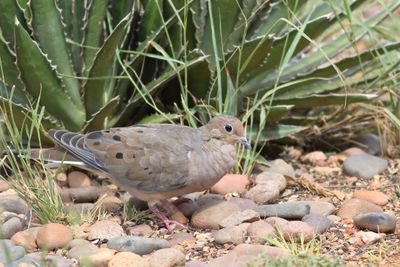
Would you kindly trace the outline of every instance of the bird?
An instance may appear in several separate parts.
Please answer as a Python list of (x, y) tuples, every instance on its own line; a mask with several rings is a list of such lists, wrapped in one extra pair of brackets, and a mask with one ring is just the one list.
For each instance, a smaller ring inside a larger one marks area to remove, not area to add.
[[(232, 169), (236, 162), (236, 145), (241, 144), (251, 150), (251, 146), (245, 135), (245, 130), (240, 120), (234, 116), (226, 115), (219, 115), (210, 120), (207, 124), (197, 128), (172, 124), (156, 124), (136, 125), (95, 131), (84, 134), (62, 130), (50, 130), (48, 134), (58, 146), (58, 151), (67, 152), (67, 157), (64, 157), (64, 164), (69, 164), (95, 172), (107, 177), (120, 188), (127, 191), (134, 197), (149, 202), (149, 208), (164, 222), (168, 229), (173, 222), (160, 213), (155, 204), (159, 201), (166, 203), (168, 199), (194, 192), (204, 191), (210, 188)], [(58, 153), (47, 153), (52, 163), (58, 160), (50, 157)]]

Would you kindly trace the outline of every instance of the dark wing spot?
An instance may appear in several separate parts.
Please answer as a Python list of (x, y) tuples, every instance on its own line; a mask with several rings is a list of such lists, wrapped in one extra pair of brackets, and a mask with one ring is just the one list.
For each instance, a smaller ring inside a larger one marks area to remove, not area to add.
[(89, 133), (87, 136), (88, 139), (100, 139), (102, 137), (102, 133), (100, 131), (96, 131), (96, 132)]
[(106, 133), (110, 133), (110, 130), (108, 129), (103, 131)]
[(148, 170), (150, 168), (146, 167), (145, 166), (144, 170)]
[(123, 159), (123, 153), (121, 152), (117, 152), (119, 153), (116, 153), (115, 157), (118, 159)]
[(135, 153), (134, 155), (133, 153), (132, 158), (136, 158)]
[(116, 141), (121, 141), (121, 137), (118, 135), (113, 135), (112, 139)]
[(93, 142), (93, 145), (96, 146), (100, 144), (100, 141), (97, 141)]
[(138, 133), (143, 133), (145, 131), (141, 130), (137, 130)]
[(151, 170), (149, 173), (148, 171), (148, 175), (151, 175), (152, 174)]

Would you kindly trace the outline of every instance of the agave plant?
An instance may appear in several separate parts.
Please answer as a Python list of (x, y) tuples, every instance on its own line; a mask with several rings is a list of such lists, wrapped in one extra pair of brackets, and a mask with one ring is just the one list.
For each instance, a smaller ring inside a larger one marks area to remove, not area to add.
[[(278, 0), (272, 1), (248, 0), (237, 1), (225, 0), (169, 0), (71, 1), (63, 0), (51, 1), (37, 0), (33, 1), (1, 0), (0, 9), (6, 10), (0, 18), (1, 96), (7, 111), (15, 113), (14, 117), (21, 121), (29, 105), (37, 101), (45, 108), (47, 116), (43, 120), (44, 128), (65, 127), (72, 130), (90, 130), (135, 122), (162, 121), (180, 117), (194, 125), (193, 113), (202, 120), (214, 112), (236, 114), (256, 126), (250, 129), (250, 134), (258, 134), (259, 141), (299, 131), (301, 127), (280, 125), (267, 136), (262, 130), (269, 124), (288, 121), (287, 115), (300, 109), (370, 100), (377, 96), (366, 91), (371, 86), (380, 86), (398, 54), (400, 43), (382, 43), (361, 52), (355, 49), (358, 42), (368, 35), (400, 5), (399, 1), (390, 1), (371, 17), (359, 21), (359, 13), (371, 5), (367, 0), (343, 1), (337, 0), (319, 1)], [(304, 122), (304, 118), (291, 118), (292, 123)]]
[[(119, 60), (130, 66), (135, 65), (140, 68), (148, 64), (144, 59), (148, 43), (154, 39), (157, 33), (151, 35), (151, 18), (147, 19), (145, 14), (140, 22), (142, 7), (137, 1), (116, 1), (112, 3), (108, 1), (26, 1), (6, 0), (0, 2), (0, 9), (4, 11), (0, 19), (0, 55), (1, 61), (0, 100), (3, 104), (3, 109), (13, 114), (16, 123), (24, 123), (32, 105), (38, 101), (47, 113), (42, 122), (45, 128), (64, 127), (71, 130), (91, 130), (112, 126), (116, 123), (127, 124), (134, 116), (129, 116), (127, 107), (140, 107), (143, 114), (146, 109), (142, 107), (142, 99), (132, 92), (132, 87), (127, 76), (118, 76), (123, 73)], [(139, 77), (141, 85), (149, 92), (155, 91), (168, 81), (177, 76), (183, 67), (189, 69), (205, 59), (200, 56), (172, 68), (168, 66), (146, 73)], [(134, 48), (136, 53), (120, 52), (122, 48)]]

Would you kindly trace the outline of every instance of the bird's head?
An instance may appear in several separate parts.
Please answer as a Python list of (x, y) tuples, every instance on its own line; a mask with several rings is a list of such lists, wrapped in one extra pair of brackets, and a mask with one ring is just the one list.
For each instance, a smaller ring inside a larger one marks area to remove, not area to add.
[(210, 133), (210, 137), (221, 140), (233, 145), (236, 144), (243, 144), (247, 149), (251, 149), (251, 146), (244, 134), (244, 128), (240, 120), (233, 116), (225, 115), (220, 115), (210, 120), (205, 127), (208, 131)]

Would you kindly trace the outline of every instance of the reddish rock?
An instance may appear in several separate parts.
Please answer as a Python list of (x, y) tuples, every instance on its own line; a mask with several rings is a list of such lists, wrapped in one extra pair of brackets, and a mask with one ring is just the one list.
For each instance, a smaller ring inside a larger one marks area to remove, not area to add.
[(212, 192), (223, 195), (236, 192), (238, 193), (242, 193), (246, 192), (247, 188), (247, 187), (250, 183), (248, 176), (244, 175), (236, 174), (228, 174), (224, 176), (211, 188)]
[(68, 174), (68, 183), (69, 187), (73, 188), (82, 187), (86, 187), (91, 185), (91, 181), (89, 177), (89, 176), (82, 172), (78, 171), (73, 171)]
[(22, 231), (14, 234), (11, 239), (15, 244), (15, 245), (24, 247), (26, 250), (31, 251), (35, 250), (37, 248), (36, 239), (33, 233), (28, 231)]
[[(223, 266), (236, 267), (247, 267), (250, 261), (254, 266), (264, 266), (264, 257), (268, 259), (274, 259), (282, 257), (290, 256), (290, 251), (286, 249), (269, 246), (265, 245), (251, 244), (238, 244), (232, 251), (225, 255), (210, 261), (208, 267), (219, 267)], [(261, 254), (263, 257), (260, 257)]]
[(268, 223), (264, 221), (257, 221), (250, 224), (247, 229), (247, 232), (254, 242), (259, 243), (265, 243), (265, 238), (267, 237), (271, 237), (275, 236), (276, 233), (274, 227), (272, 226)]
[(281, 229), (284, 237), (287, 241), (293, 240), (297, 242), (300, 242), (302, 238), (306, 243), (312, 239), (314, 235), (314, 231), (312, 227), (308, 224), (304, 222), (300, 221), (290, 221)]
[(219, 223), (225, 218), (231, 214), (242, 209), (234, 204), (229, 202), (223, 201), (222, 202), (218, 201), (219, 202), (213, 202), (206, 204), (202, 206), (193, 214), (191, 219), (191, 223), (194, 227), (202, 229), (219, 229)]
[(323, 164), (327, 159), (326, 155), (321, 151), (313, 151), (315, 152), (311, 152), (301, 157), (301, 159), (302, 161), (310, 163), (315, 166), (321, 166), (325, 165)]
[(257, 185), (253, 187), (247, 192), (246, 191), (245, 197), (250, 199), (259, 204), (263, 204), (272, 203), (276, 201), (279, 197), (280, 190), (279, 190), (278, 186), (275, 187), (271, 187), (267, 184), (257, 184)]
[(381, 192), (377, 191), (372, 191), (362, 190), (358, 190), (360, 191), (355, 191), (352, 195), (352, 197), (358, 199), (362, 199), (377, 205), (383, 206), (387, 204), (388, 202), (388, 196)]
[(128, 228), (127, 231), (128, 235), (145, 236), (147, 237), (151, 235), (153, 231), (152, 232), (152, 228), (149, 225), (145, 224), (140, 224)]
[(356, 216), (360, 214), (372, 212), (383, 212), (382, 208), (381, 207), (374, 204), (365, 200), (359, 199), (350, 199), (345, 201), (339, 209), (337, 213), (337, 215), (343, 219), (352, 219)]
[(107, 267), (119, 267), (123, 266), (128, 267), (148, 267), (150, 266), (147, 260), (140, 256), (134, 253), (130, 252), (122, 252), (115, 254), (110, 260)]
[(41, 227), (37, 232), (36, 241), (39, 247), (38, 248), (51, 250), (57, 248), (63, 248), (71, 241), (73, 237), (72, 233), (65, 225), (54, 223), (50, 223)]

